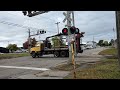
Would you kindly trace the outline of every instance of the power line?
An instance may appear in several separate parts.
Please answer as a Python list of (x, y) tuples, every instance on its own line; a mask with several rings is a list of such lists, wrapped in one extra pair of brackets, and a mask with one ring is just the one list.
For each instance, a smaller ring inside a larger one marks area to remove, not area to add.
[[(29, 28), (32, 29), (39, 30), (41, 29), (31, 27), (25, 26), (18, 24), (13, 23), (4, 21), (0, 21), (0, 23), (1, 23), (13, 26), (19, 27), (27, 29)], [(57, 22), (53, 19), (49, 18), (43, 16), (39, 16), (42, 17), (53, 22)], [(40, 18), (33, 17), (33, 18), (38, 20)], [(53, 31), (46, 31), (51, 33), (52, 32), (57, 33)], [(13, 15), (15, 14), (12, 14), (8, 12), (9, 14)], [(63, 24), (62, 22), (61, 24)]]
[(25, 26), (19, 24), (8, 22), (4, 21), (0, 21), (0, 23), (9, 25), (19, 27), (28, 29), (28, 28), (40, 30), (41, 29), (31, 27)]
[[(48, 19), (56, 22), (54, 19), (49, 18), (41, 16), (39, 17), (42, 17), (48, 20)], [(33, 18), (38, 20), (40, 18), (34, 17)]]
[[(0, 23), (5, 24), (12, 26), (19, 27), (27, 29), (31, 29), (40, 30), (44, 30), (42, 29), (35, 28), (31, 27), (25, 26), (19, 24), (8, 22), (4, 21), (0, 21)], [(48, 31), (46, 32), (50, 32), (50, 33), (54, 31)], [(55, 31), (54, 33), (56, 33)]]
[[(40, 17), (44, 18), (48, 20), (48, 19), (52, 21), (53, 22), (57, 22), (55, 20), (47, 17), (41, 16)], [(34, 19), (38, 19), (37, 20), (41, 18), (37, 17), (39, 18), (35, 17), (31, 17)], [(9, 12), (6, 13), (10, 14), (15, 16), (17, 16)], [(62, 24), (64, 25), (63, 22)]]
[[(30, 27), (25, 26), (13, 23), (2, 21), (0, 21), (0, 23), (10, 25), (23, 28), (29, 29), (30, 28), (38, 30), (44, 30), (42, 29), (41, 29)], [(48, 31), (46, 32), (50, 32), (52, 31)]]
[[(41, 16), (39, 16), (43, 18), (44, 18), (53, 22), (57, 22), (53, 19), (47, 17)], [(39, 20), (41, 18), (37, 17), (31, 17), (34, 19)], [(15, 16), (15, 15), (8, 12), (6, 13), (8, 13)], [(62, 22), (62, 24), (63, 24), (63, 23)]]
[[(41, 16), (39, 17), (42, 17), (48, 20), (48, 19), (52, 21), (53, 22), (57, 22), (55, 20), (47, 17)], [(41, 18), (34, 17), (33, 18), (38, 20), (39, 19)], [(62, 23), (61, 23), (61, 24), (65, 25)]]

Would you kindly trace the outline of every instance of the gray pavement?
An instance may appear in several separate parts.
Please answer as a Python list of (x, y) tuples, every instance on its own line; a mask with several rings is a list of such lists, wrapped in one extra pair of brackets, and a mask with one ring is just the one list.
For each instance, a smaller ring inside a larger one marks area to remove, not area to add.
[[(0, 67), (0, 79), (61, 79), (70, 73), (71, 72), (65, 71), (60, 71), (52, 70), (50, 68), (52, 67), (52, 68), (62, 64), (67, 63), (68, 59), (69, 58), (54, 58), (53, 55), (45, 55), (44, 57), (40, 58), (32, 58), (31, 56), (16, 58), (10, 59), (0, 60), (0, 66), (11, 66), (22, 67), (26, 67), (43, 68), (49, 69), (51, 70), (49, 70), (45, 71), (37, 70), (20, 69), (16, 68), (4, 68)], [(76, 63), (93, 63), (97, 61), (100, 61), (100, 58), (104, 57), (97, 54), (99, 53), (99, 52), (105, 49), (106, 48), (97, 48), (95, 49), (85, 50), (82, 54), (78, 54), (78, 55), (75, 59)]]

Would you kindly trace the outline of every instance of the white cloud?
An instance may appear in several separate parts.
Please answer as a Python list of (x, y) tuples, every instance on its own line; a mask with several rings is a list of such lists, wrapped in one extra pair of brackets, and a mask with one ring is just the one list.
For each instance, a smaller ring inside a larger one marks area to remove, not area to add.
[[(114, 34), (112, 29), (116, 27), (115, 22), (115, 12), (113, 11), (75, 11), (75, 23), (76, 27), (78, 27), (82, 32), (86, 32), (85, 33), (84, 37), (82, 41), (84, 42), (92, 40), (94, 35), (96, 41), (101, 40), (99, 39), (104, 39), (109, 40), (113, 38), (114, 38)], [(47, 32), (46, 34), (39, 36), (42, 38), (40, 39), (45, 39), (45, 37), (55, 35), (53, 34), (57, 34), (57, 27), (55, 23), (58, 22), (60, 22), (59, 27), (61, 33), (62, 29), (63, 28), (64, 28), (66, 23), (64, 23), (62, 22), (64, 18), (63, 11), (53, 11), (43, 14), (32, 17), (31, 18), (23, 15), (22, 11), (0, 11), (0, 21), (4, 21), (13, 23), (18, 24), (25, 26), (41, 29), (45, 29)], [(10, 41), (10, 43), (15, 43), (19, 46), (22, 46), (23, 42), (24, 42), (27, 40), (28, 36), (28, 29), (23, 28), (0, 23), (0, 46), (4, 46), (5, 48), (8, 44), (8, 41)], [(33, 30), (30, 31), (38, 32), (35, 29)], [(39, 40), (38, 36), (36, 36), (37, 40)], [(33, 35), (33, 32), (32, 33)]]

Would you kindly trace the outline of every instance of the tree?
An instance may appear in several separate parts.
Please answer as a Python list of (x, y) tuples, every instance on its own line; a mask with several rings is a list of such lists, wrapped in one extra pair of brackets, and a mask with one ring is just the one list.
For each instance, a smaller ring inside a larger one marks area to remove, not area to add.
[(63, 40), (62, 41), (59, 37), (55, 37), (53, 38), (52, 39), (53, 47), (57, 47), (64, 46), (66, 45)]
[(114, 40), (112, 38), (110, 42), (109, 41), (109, 46), (113, 46), (114, 44)]
[(60, 39), (58, 37), (54, 37), (53, 39), (52, 37), (52, 42), (54, 47), (59, 46), (60, 46)]
[(111, 44), (113, 43), (109, 42), (109, 46), (113, 45)]
[[(35, 46), (37, 42), (35, 38), (30, 38), (31, 43), (31, 47), (34, 47)], [(29, 44), (29, 40), (27, 40), (24, 44), (23, 42), (23, 47), (24, 49), (28, 49)]]
[(37, 42), (35, 38), (31, 39), (31, 46), (34, 47), (35, 47), (35, 46)]
[(12, 52), (18, 50), (18, 48), (16, 44), (10, 44), (7, 46), (7, 50), (8, 49)]
[(27, 40), (24, 44), (23, 42), (23, 47), (24, 49), (28, 49), (29, 43)]
[(97, 45), (102, 46), (108, 46), (109, 45), (108, 41), (100, 40), (99, 41)]
[(105, 40), (99, 40), (98, 44), (99, 46), (103, 46), (104, 43), (102, 42)]
[(108, 41), (104, 41), (104, 46), (108, 46), (108, 44), (109, 46)]

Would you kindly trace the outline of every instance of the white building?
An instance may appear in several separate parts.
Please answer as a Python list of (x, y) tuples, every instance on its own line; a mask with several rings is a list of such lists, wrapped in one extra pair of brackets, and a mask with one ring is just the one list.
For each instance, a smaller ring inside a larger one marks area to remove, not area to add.
[(86, 49), (95, 48), (96, 48), (97, 43), (93, 41), (87, 41), (86, 45)]

